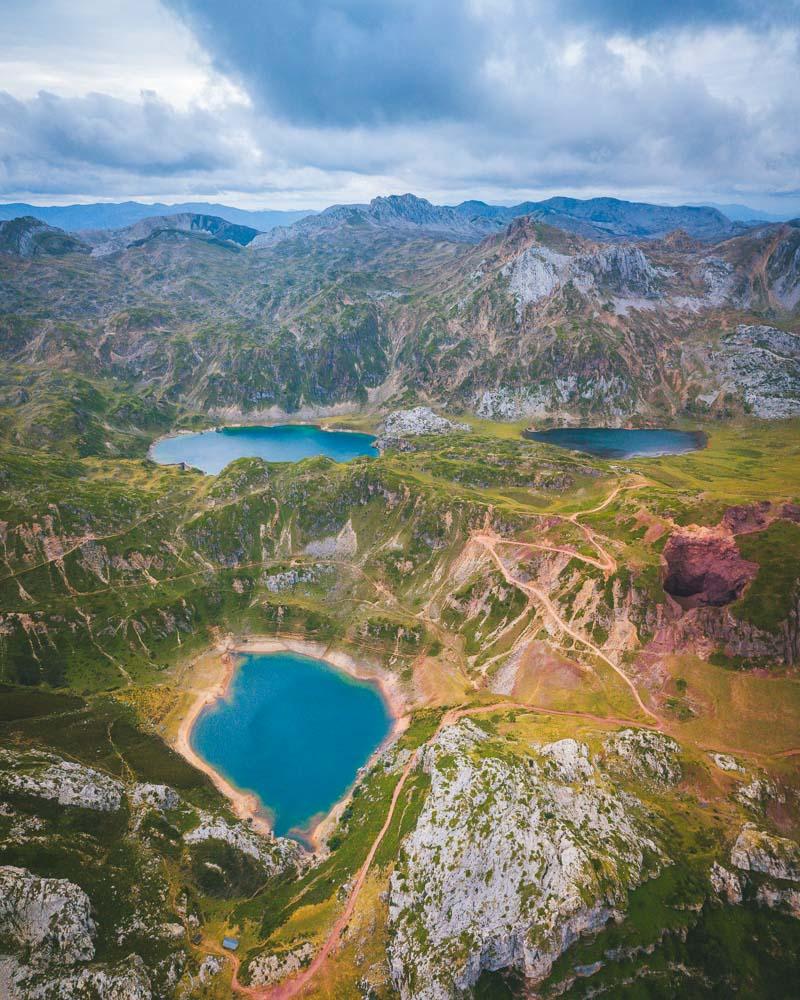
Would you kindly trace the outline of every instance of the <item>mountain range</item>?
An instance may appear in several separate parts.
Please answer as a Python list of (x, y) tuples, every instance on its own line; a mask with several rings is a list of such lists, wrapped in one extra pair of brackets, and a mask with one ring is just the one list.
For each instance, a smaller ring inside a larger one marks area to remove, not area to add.
[(116, 229), (130, 226), (146, 218), (178, 214), (195, 214), (219, 216), (229, 222), (249, 226), (265, 232), (276, 225), (289, 225), (301, 218), (314, 213), (309, 210), (280, 211), (276, 210), (245, 210), (216, 203), (190, 202), (170, 204), (127, 201), (120, 203), (110, 203), (77, 204), (62, 206), (41, 206), (24, 203), (0, 204), (0, 221), (24, 216), (36, 218), (50, 225), (72, 232), (101, 229)]
[(432, 232), (445, 232), (466, 239), (478, 239), (501, 228), (514, 218), (529, 215), (592, 238), (641, 237), (662, 235), (674, 228), (682, 228), (697, 238), (716, 238), (734, 232), (738, 222), (780, 221), (779, 217), (738, 205), (722, 206), (666, 206), (629, 202), (611, 198), (578, 199), (558, 197), (536, 202), (530, 201), (511, 206), (497, 206), (473, 199), (453, 206), (437, 206), (412, 194), (373, 199), (369, 204), (335, 205), (320, 213), (309, 211), (244, 210), (214, 203), (149, 204), (134, 202), (60, 206), (38, 206), (22, 203), (0, 205), (0, 221), (27, 216), (70, 232), (124, 228), (148, 218), (182, 214), (210, 215), (264, 232), (280, 227), (282, 231), (302, 219), (309, 220), (298, 232), (315, 227), (334, 228), (340, 224), (417, 225)]
[[(410, 196), (376, 199), (365, 208), (335, 208), (266, 234), (209, 215), (183, 214), (145, 220), (120, 230), (69, 234), (30, 218), (0, 223), (0, 319), (3, 360), (38, 370), (69, 370), (93, 377), (120, 379), (158, 406), (169, 405), (228, 415), (293, 412), (376, 401), (437, 403), (503, 419), (645, 421), (698, 412), (751, 412), (766, 418), (800, 414), (800, 350), (795, 332), (800, 302), (800, 225), (793, 223), (736, 227), (713, 209), (669, 210), (620, 203), (550, 203), (545, 223), (538, 211), (505, 221), (471, 207), (438, 207)], [(16, 415), (24, 427), (40, 426), (43, 410), (32, 403)], [(704, 239), (679, 229), (660, 237), (656, 232), (672, 221), (686, 220)], [(617, 233), (636, 228), (650, 231), (636, 240)], [(725, 235), (711, 242), (708, 228), (719, 227)], [(595, 236), (573, 232), (584, 224)]]

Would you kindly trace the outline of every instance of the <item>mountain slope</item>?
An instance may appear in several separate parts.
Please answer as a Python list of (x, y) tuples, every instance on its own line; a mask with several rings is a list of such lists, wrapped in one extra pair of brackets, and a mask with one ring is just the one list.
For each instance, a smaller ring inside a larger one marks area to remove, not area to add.
[[(442, 269), (435, 284), (397, 321), (403, 337), (397, 348), (411, 386), (433, 399), (447, 399), (487, 416), (621, 420), (732, 404), (760, 378), (763, 395), (747, 404), (762, 412), (799, 412), (800, 382), (795, 349), (789, 346), (790, 361), (779, 351), (761, 353), (759, 361), (744, 342), (726, 340), (731, 365), (722, 376), (717, 348), (721, 334), (757, 315), (760, 323), (791, 316), (789, 329), (796, 328), (800, 275), (797, 256), (800, 227), (768, 226), (710, 247), (677, 234), (665, 240), (642, 243), (594, 243), (542, 225), (526, 216)], [(776, 345), (780, 333), (769, 335)]]
[[(18, 257), (0, 254), (0, 321), (8, 332), (0, 356), (16, 364), (65, 366), (86, 375), (115, 376), (135, 391), (144, 385), (174, 403), (234, 414), (279, 408), (284, 411), (389, 398), (441, 402), (495, 416), (547, 419), (657, 419), (683, 412), (751, 410), (764, 416), (793, 414), (798, 394), (794, 342), (800, 298), (800, 225), (762, 225), (711, 246), (682, 233), (641, 241), (593, 241), (523, 216), (477, 245), (439, 231), (426, 235), (426, 227), (453, 223), (426, 203), (386, 198), (353, 224), (342, 224), (342, 214), (303, 236), (275, 240), (206, 216), (176, 216), (146, 221), (127, 231), (91, 235), (94, 257), (79, 253), (33, 258), (30, 268), (20, 269)], [(764, 328), (756, 338), (736, 330)]]
[(147, 218), (177, 214), (194, 214), (218, 216), (231, 223), (247, 226), (265, 231), (277, 225), (288, 225), (314, 212), (310, 211), (246, 210), (215, 203), (191, 202), (173, 204), (129, 202), (119, 203), (101, 203), (60, 206), (39, 206), (22, 203), (0, 204), (0, 219), (4, 220), (24, 216), (30, 216), (73, 233), (85, 230), (125, 228)]
[(89, 253), (89, 248), (85, 243), (57, 228), (48, 225), (32, 217), (22, 217), (0, 222), (0, 252), (21, 258), (30, 258), (48, 256), (62, 256), (74, 253)]
[(93, 245), (93, 255), (102, 256), (138, 245), (161, 234), (187, 233), (211, 237), (221, 242), (244, 246), (250, 244), (259, 234), (258, 230), (248, 227), (230, 223), (223, 219), (215, 216), (185, 213), (172, 215), (146, 218), (129, 227), (117, 230), (86, 231), (82, 235), (87, 242)]

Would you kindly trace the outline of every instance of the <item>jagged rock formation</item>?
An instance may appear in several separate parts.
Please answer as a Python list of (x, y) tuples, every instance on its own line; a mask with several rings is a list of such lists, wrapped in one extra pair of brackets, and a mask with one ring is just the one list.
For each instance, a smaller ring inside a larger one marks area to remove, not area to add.
[(617, 309), (629, 308), (633, 303), (641, 306), (648, 300), (658, 298), (663, 281), (674, 274), (668, 268), (655, 268), (640, 247), (612, 246), (571, 256), (556, 252), (545, 246), (534, 245), (522, 253), (503, 268), (501, 273), (508, 277), (509, 289), (516, 298), (518, 322), (522, 320), (525, 307), (543, 301), (570, 284), (584, 295), (610, 296), (617, 300)]
[(800, 920), (800, 845), (785, 838), (773, 836), (747, 822), (740, 832), (730, 854), (730, 862), (735, 872), (715, 862), (711, 872), (711, 884), (718, 895), (731, 905), (741, 904), (744, 900), (753, 900), (759, 905), (782, 911)]
[(718, 349), (711, 356), (712, 366), (720, 381), (720, 392), (732, 391), (740, 394), (753, 414), (764, 419), (780, 419), (800, 414), (800, 336), (768, 326), (740, 324), (735, 331), (722, 337)]
[(731, 851), (731, 863), (743, 871), (761, 873), (776, 879), (800, 883), (800, 846), (792, 841), (770, 835), (749, 822), (742, 829)]
[(648, 730), (625, 729), (608, 738), (605, 743), (605, 749), (608, 756), (605, 764), (642, 780), (664, 786), (675, 785), (681, 778), (681, 769), (679, 759), (680, 748), (676, 741), (664, 734)]
[(452, 421), (435, 413), (428, 407), (421, 406), (408, 410), (395, 411), (386, 417), (381, 428), (383, 438), (391, 439), (428, 434), (444, 434), (456, 431), (470, 431), (469, 425)]
[(445, 1000), (475, 983), (483, 969), (517, 968), (534, 981), (547, 975), (554, 960), (583, 932), (600, 928), (610, 917), (624, 909), (628, 889), (657, 871), (664, 860), (657, 831), (643, 804), (630, 795), (609, 789), (589, 760), (588, 751), (574, 740), (533, 747), (527, 758), (510, 757), (474, 723), (464, 720), (444, 731), (424, 753), (423, 766), (430, 775), (431, 790), (416, 827), (405, 842), (391, 882), (389, 901), (391, 978), (404, 1000)]
[(13, 939), (29, 961), (40, 967), (55, 961), (68, 965), (93, 959), (95, 950), (93, 941), (96, 928), (91, 916), (90, 900), (80, 887), (64, 879), (39, 878), (28, 870), (13, 866), (1, 866), (0, 871), (0, 935), (4, 940)]

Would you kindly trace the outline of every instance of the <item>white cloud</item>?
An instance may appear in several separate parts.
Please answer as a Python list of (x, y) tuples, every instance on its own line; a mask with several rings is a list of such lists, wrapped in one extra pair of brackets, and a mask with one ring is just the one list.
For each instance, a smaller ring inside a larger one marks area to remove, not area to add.
[(765, 205), (772, 194), (797, 192), (800, 160), (799, 30), (773, 6), (755, 10), (736, 2), (664, 5), (608, 3), (602, 6), (568, 0), (450, 0), (434, 5), (422, 0), (296, 0), (278, 7), (258, 0), (169, 0), (169, 9), (155, 0), (7, 0), (5, 15), (19, 27), (0, 51), (0, 195), (10, 200), (25, 197), (210, 197), (254, 205), (321, 207), (334, 201), (364, 200), (389, 191), (412, 190), (443, 202), (475, 196), (506, 203), (556, 193), (590, 195), (602, 193), (664, 201), (748, 200)]

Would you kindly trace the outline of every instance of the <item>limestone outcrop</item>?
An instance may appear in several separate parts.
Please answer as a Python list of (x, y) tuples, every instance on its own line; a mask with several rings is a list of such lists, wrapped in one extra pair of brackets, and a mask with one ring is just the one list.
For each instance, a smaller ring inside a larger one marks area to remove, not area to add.
[(189, 845), (212, 841), (221, 841), (257, 862), (268, 875), (299, 869), (303, 864), (303, 852), (297, 842), (282, 838), (269, 838), (258, 834), (242, 823), (232, 822), (220, 816), (203, 813), (197, 826), (185, 833), (183, 839)]
[(665, 861), (655, 824), (646, 807), (632, 795), (612, 790), (589, 757), (588, 748), (572, 739), (532, 747), (526, 756), (513, 755), (471, 721), (465, 720), (443, 731), (422, 755), (422, 766), (430, 775), (431, 789), (415, 829), (407, 838), (391, 880), (389, 896), (390, 966), (392, 979), (403, 1000), (445, 1000), (474, 985), (482, 971), (513, 967), (535, 982), (546, 976), (556, 958), (583, 933), (597, 930), (625, 908), (628, 890), (659, 870)]
[(63, 806), (73, 806), (105, 812), (116, 812), (122, 807), (124, 796), (124, 787), (119, 781), (97, 770), (39, 751), (30, 751), (22, 755), (0, 749), (0, 792), (23, 795), (52, 800)]
[(381, 437), (387, 439), (411, 437), (428, 434), (443, 434), (455, 432), (470, 431), (469, 425), (452, 421), (438, 415), (428, 407), (420, 406), (409, 410), (395, 411), (386, 417), (381, 430)]
[(281, 953), (259, 955), (249, 963), (249, 981), (252, 986), (268, 986), (281, 981), (295, 974), (308, 964), (313, 954), (313, 945), (309, 942), (305, 942)]
[(96, 929), (91, 913), (90, 900), (80, 887), (65, 879), (41, 878), (24, 868), (3, 865), (0, 869), (0, 935), (15, 942), (18, 948), (37, 966), (53, 961), (68, 965), (92, 959), (95, 953), (94, 940)]

